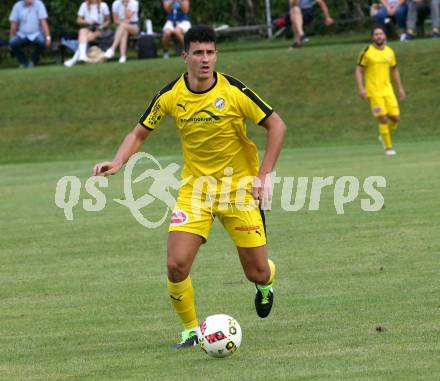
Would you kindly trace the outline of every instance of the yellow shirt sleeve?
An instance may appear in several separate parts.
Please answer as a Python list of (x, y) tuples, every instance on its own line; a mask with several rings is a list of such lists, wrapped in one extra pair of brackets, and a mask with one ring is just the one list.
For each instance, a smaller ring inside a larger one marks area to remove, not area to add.
[(237, 98), (238, 107), (241, 113), (246, 119), (250, 119), (257, 125), (262, 123), (268, 117), (273, 113), (272, 107), (262, 100), (257, 94), (247, 87), (243, 86), (241, 89), (237, 89), (238, 93)]
[(368, 63), (367, 55), (368, 47), (362, 51), (359, 55), (357, 62), (358, 65), (361, 66), (366, 67)]
[(154, 130), (162, 121), (167, 114), (169, 114), (169, 109), (170, 92), (168, 92), (163, 94), (159, 93), (155, 96), (145, 112), (140, 119), (139, 123), (149, 130)]
[(396, 67), (397, 65), (397, 61), (395, 53), (392, 49), (391, 52), (391, 59), (390, 66), (392, 67)]

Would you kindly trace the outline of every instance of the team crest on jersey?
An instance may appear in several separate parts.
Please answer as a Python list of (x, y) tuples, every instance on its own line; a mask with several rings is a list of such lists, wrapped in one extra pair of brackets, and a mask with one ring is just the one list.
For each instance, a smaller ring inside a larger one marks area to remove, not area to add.
[(185, 211), (178, 209), (172, 212), (171, 221), (170, 225), (173, 226), (179, 226), (183, 225), (187, 223), (189, 219), (188, 215)]
[(224, 109), (225, 105), (225, 100), (222, 98), (217, 98), (214, 103), (214, 105), (217, 110), (221, 110)]

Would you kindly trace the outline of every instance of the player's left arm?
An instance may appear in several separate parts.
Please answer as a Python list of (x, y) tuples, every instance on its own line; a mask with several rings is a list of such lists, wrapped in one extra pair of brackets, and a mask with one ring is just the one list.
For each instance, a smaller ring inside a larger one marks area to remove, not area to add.
[(391, 68), (391, 73), (392, 77), (398, 88), (400, 99), (402, 101), (404, 101), (406, 98), (406, 93), (403, 86), (401, 79), (399, 69), (396, 67), (398, 66), (395, 66)]
[(286, 133), (286, 127), (284, 122), (276, 112), (272, 112), (270, 116), (265, 119), (261, 124), (267, 131), (266, 146), (263, 160), (259, 170), (258, 179), (252, 189), (253, 196), (255, 200), (259, 200), (262, 208), (265, 209), (265, 204), (270, 207), (273, 189), (270, 178), (270, 174), (274, 169), (283, 145), (285, 133)]
[(259, 176), (264, 176), (271, 173), (275, 166), (281, 150), (284, 140), (286, 129), (285, 123), (283, 121), (277, 113), (273, 112), (261, 125), (267, 129), (266, 147), (264, 157), (260, 167)]

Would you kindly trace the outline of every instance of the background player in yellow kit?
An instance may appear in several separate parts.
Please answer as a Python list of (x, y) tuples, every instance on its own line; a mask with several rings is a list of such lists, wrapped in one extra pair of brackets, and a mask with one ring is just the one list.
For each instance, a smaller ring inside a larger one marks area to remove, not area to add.
[(360, 97), (364, 99), (368, 98), (373, 115), (378, 118), (380, 138), (384, 146), (386, 155), (395, 155), (396, 151), (393, 148), (391, 136), (396, 129), (400, 118), (400, 114), (399, 105), (394, 92), (390, 79), (390, 73), (393, 78), (397, 86), (399, 92), (400, 100), (404, 100), (406, 96), (401, 80), (394, 51), (386, 45), (386, 35), (383, 27), (374, 27), (372, 31), (372, 44), (367, 47), (360, 55), (356, 69), (355, 75)]
[[(241, 263), (247, 278), (256, 285), (255, 305), (258, 315), (263, 318), (269, 315), (273, 301), (273, 283), (275, 275), (275, 265), (267, 256), (264, 216), (258, 205), (271, 197), (269, 175), (273, 170), (281, 149), (285, 132), (285, 124), (272, 108), (245, 85), (236, 79), (214, 71), (217, 55), (214, 32), (211, 28), (199, 26), (190, 29), (185, 36), (183, 58), (187, 66), (187, 72), (165, 87), (157, 94), (133, 131), (126, 136), (113, 161), (100, 163), (94, 167), (94, 175), (113, 175), (138, 151), (145, 140), (167, 115), (174, 118), (181, 137), (184, 162), (182, 177), (192, 179), (180, 188), (176, 207), (172, 214), (168, 239), (168, 290), (172, 305), (182, 321), (184, 328), (181, 340), (174, 348), (190, 347), (197, 344), (198, 321), (195, 308), (194, 295), (190, 274), (192, 264), (200, 247), (207, 239), (214, 217), (218, 217), (236, 245)], [(246, 135), (246, 118), (263, 127), (267, 130), (267, 143), (263, 160), (260, 166), (256, 146)], [(243, 208), (235, 196), (240, 188), (243, 192), (240, 201), (250, 207)], [(226, 193), (220, 185), (226, 177), (229, 189)], [(210, 177), (208, 189), (198, 180)], [(195, 205), (194, 200), (204, 201)], [(242, 182), (247, 177), (252, 181)]]

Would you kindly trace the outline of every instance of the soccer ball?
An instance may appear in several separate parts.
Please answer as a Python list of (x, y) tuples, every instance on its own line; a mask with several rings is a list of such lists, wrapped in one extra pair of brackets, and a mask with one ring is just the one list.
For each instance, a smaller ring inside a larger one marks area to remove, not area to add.
[(237, 350), (240, 346), (242, 338), (242, 333), (240, 325), (235, 319), (228, 315), (222, 314), (208, 316), (206, 319), (200, 326), (199, 342), (202, 349), (204, 351), (211, 356), (220, 358), (229, 356)]

